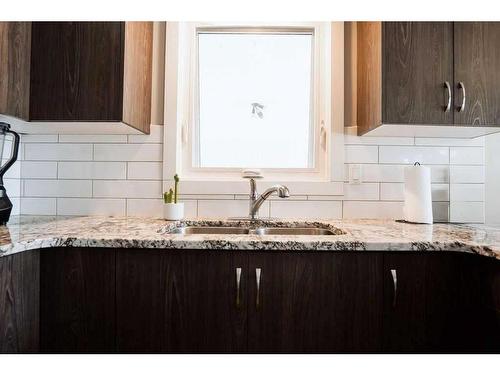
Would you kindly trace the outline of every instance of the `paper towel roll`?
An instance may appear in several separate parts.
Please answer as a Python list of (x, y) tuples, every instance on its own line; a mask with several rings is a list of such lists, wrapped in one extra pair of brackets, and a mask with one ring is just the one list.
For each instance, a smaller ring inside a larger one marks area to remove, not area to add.
[(404, 194), (405, 198), (403, 211), (405, 220), (409, 222), (432, 224), (433, 222), (431, 184), (430, 170), (429, 168), (416, 163), (416, 165), (406, 167), (404, 172), (405, 184)]

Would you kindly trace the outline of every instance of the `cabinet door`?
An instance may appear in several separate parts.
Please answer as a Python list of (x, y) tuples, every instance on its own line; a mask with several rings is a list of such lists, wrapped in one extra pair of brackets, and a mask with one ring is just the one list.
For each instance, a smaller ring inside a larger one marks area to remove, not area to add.
[(39, 251), (30, 251), (22, 253), (0, 257), (0, 353), (34, 353), (39, 351)]
[(418, 352), (425, 351), (425, 254), (385, 254), (384, 259), (384, 331), (384, 352)]
[[(213, 353), (246, 352), (247, 331), (246, 327), (247, 305), (246, 294), (247, 260), (246, 255), (235, 251), (183, 250), (168, 251), (162, 250), (122, 250), (117, 253), (117, 343), (119, 352)], [(237, 287), (237, 271), (240, 276), (239, 293)]]
[[(500, 48), (499, 44), (500, 34), (500, 22), (455, 22), (454, 27), (454, 58), (455, 80), (455, 123), (465, 125), (500, 125), (500, 93), (498, 89), (500, 82)], [(462, 104), (466, 107), (459, 112)], [(463, 104), (464, 91), (465, 91), (465, 99)], [(460, 82), (463, 88), (459, 87)]]
[(455, 352), (463, 350), (463, 344), (468, 342), (468, 329), (464, 329), (465, 324), (474, 324), (473, 320), (463, 320), (467, 304), (465, 298), (460, 297), (465, 290), (462, 286), (462, 281), (469, 281), (473, 279), (464, 277), (460, 255), (432, 253), (426, 254), (403, 253), (401, 254), (386, 254), (384, 258), (385, 305), (384, 322), (384, 350), (388, 352)]
[(31, 22), (0, 22), (0, 113), (25, 119), (29, 119), (30, 58)]
[(41, 319), (41, 347), (43, 352), (72, 353), (70, 352), (83, 353), (114, 352), (115, 348), (115, 249), (69, 248), (55, 248), (41, 251), (41, 307), (40, 311)]
[(381, 256), (373, 254), (294, 252), (266, 252), (259, 254), (249, 254), (249, 323), (248, 342), (250, 352), (267, 353), (313, 353), (358, 352), (374, 352), (380, 349), (382, 314), (382, 301)]
[(123, 85), (124, 31), (124, 22), (32, 22), (30, 121), (121, 121), (122, 117)]
[(480, 310), (481, 314), (478, 320), (480, 323), (480, 334), (477, 341), (480, 346), (480, 352), (485, 352), (500, 353), (500, 263), (498, 259), (492, 258), (481, 257), (478, 259), (480, 270), (480, 274), (481, 306)]
[[(383, 22), (382, 65), (382, 87), (383, 107), (382, 122), (397, 124), (453, 124), (453, 111), (451, 98), (446, 87), (446, 81), (450, 86), (450, 95), (453, 90), (453, 24), (449, 22)], [(450, 101), (450, 109), (446, 111), (448, 97)]]

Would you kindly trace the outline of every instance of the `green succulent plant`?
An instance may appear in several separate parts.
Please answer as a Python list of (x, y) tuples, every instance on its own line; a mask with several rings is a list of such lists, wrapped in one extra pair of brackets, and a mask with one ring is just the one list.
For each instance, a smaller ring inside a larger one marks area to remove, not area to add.
[(164, 203), (178, 203), (178, 184), (180, 180), (177, 174), (175, 174), (174, 177), (174, 189), (170, 188), (168, 192), (164, 192), (163, 195)]

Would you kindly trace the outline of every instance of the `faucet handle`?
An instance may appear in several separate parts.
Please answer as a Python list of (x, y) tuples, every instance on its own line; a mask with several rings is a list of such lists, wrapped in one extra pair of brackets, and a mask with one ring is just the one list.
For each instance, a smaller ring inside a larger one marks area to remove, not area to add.
[(263, 178), (263, 177), (260, 170), (258, 169), (246, 169), (242, 171), (242, 178), (249, 179), (259, 179)]

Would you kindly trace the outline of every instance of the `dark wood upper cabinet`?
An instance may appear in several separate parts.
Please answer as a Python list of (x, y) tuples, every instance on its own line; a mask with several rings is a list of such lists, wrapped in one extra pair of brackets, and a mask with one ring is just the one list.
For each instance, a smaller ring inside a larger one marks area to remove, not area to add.
[(152, 62), (153, 22), (0, 22), (0, 113), (21, 118), (28, 121), (38, 121), (123, 122), (145, 133), (149, 133), (151, 118)]
[(496, 126), (500, 125), (500, 43), (500, 22), (454, 22), (454, 51), (455, 57), (454, 61), (455, 81), (455, 123), (462, 125)]
[[(362, 135), (369, 132), (373, 135), (393, 135), (441, 137), (473, 137), (499, 131), (493, 127), (500, 127), (500, 95), (497, 88), (500, 84), (500, 47), (497, 42), (500, 35), (500, 23), (484, 22), (455, 23), (450, 22), (357, 22), (357, 118), (358, 134)], [(465, 106), (461, 107), (465, 91)], [(452, 129), (447, 125), (456, 125)]]
[(40, 321), (41, 351), (47, 353), (110, 353), (115, 351), (115, 249), (69, 248), (60, 248), (42, 252), (40, 264), (41, 273), (40, 286)]
[(453, 124), (453, 113), (451, 105), (449, 111), (444, 110), (448, 100), (446, 83), (451, 87), (453, 83), (453, 24), (449, 22), (385, 22), (382, 27), (382, 75), (383, 79), (382, 92), (383, 103), (382, 122), (397, 124)]
[(29, 251), (0, 258), (0, 353), (37, 353), (39, 349), (39, 284), (40, 272), (39, 268), (40, 256), (40, 251)]

